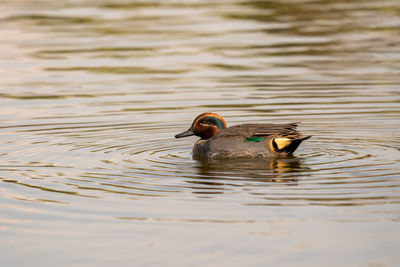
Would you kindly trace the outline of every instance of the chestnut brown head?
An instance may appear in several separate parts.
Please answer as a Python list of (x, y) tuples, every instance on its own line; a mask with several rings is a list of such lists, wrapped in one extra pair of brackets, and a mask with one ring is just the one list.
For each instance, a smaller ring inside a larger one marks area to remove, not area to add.
[(226, 123), (222, 117), (217, 114), (213, 113), (203, 113), (196, 117), (189, 129), (179, 134), (175, 135), (176, 138), (179, 138), (194, 135), (201, 137), (201, 139), (208, 139), (214, 136), (221, 130), (227, 128)]

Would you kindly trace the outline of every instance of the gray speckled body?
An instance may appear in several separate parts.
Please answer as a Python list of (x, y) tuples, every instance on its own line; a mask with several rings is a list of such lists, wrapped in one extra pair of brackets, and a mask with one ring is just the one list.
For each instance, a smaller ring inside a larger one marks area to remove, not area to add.
[(193, 147), (193, 156), (200, 156), (212, 158), (263, 158), (267, 157), (276, 156), (280, 154), (272, 151), (269, 148), (269, 144), (271, 137), (262, 140), (258, 142), (247, 142), (245, 137), (240, 136), (232, 137), (225, 137), (223, 136), (217, 137), (218, 135), (207, 140), (201, 139), (196, 142)]
[[(302, 141), (310, 137), (302, 137), (300, 133), (295, 130), (297, 124), (244, 124), (242, 125), (233, 126), (222, 130), (216, 135), (211, 138), (198, 140), (193, 147), (193, 155), (214, 158), (263, 158), (288, 155), (294, 152)], [(293, 139), (291, 146), (281, 151), (274, 149), (273, 144), (275, 137), (285, 137)], [(260, 141), (248, 141), (248, 138), (255, 138), (259, 137)]]

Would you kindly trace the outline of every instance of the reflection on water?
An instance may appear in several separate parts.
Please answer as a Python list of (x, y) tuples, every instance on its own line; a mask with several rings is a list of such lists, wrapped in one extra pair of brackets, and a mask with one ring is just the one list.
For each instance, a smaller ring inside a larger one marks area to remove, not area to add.
[[(0, 265), (12, 266), (34, 261), (35, 265), (102, 265), (106, 262), (116, 265), (189, 265), (285, 265), (323, 265), (328, 261), (335, 265), (398, 265), (400, 185), (400, 105), (400, 30), (399, 4), (398, 0), (254, 1), (183, 1), (85, 0), (43, 1), (19, 0), (0, 5), (0, 142), (0, 249), (4, 252)], [(314, 136), (291, 157), (262, 160), (208, 160), (192, 158), (191, 151), (195, 138), (176, 140), (174, 134), (187, 126), (195, 115), (207, 111), (219, 113), (226, 119), (228, 126), (243, 123), (283, 123), (300, 121), (300, 131)], [(325, 255), (323, 260), (310, 255)]]
[(232, 186), (239, 187), (248, 187), (249, 183), (275, 183), (273, 182), (286, 183), (289, 185), (295, 185), (297, 181), (297, 176), (301, 171), (300, 160), (294, 157), (282, 158), (276, 158), (265, 160), (258, 159), (252, 160), (246, 159), (224, 160), (208, 160), (201, 157), (197, 159), (198, 164), (194, 167), (199, 171), (197, 177), (186, 182), (196, 185), (193, 188), (193, 193), (206, 195), (211, 194), (222, 194), (227, 189)]
[(227, 180), (227, 182), (234, 180), (268, 182), (286, 182), (291, 184), (295, 184), (298, 175), (304, 176), (305, 174), (301, 172), (307, 170), (301, 167), (301, 161), (298, 157), (274, 158), (264, 160), (258, 159), (252, 159), (216, 160), (209, 160), (199, 157), (201, 158), (197, 158), (198, 165), (194, 166), (198, 169), (198, 179), (192, 183), (203, 183), (197, 180), (203, 178), (206, 185), (208, 180), (216, 180), (220, 181)]

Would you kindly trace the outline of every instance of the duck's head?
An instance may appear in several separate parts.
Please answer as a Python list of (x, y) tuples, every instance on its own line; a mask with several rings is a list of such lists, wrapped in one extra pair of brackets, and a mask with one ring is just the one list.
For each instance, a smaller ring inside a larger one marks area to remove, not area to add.
[(196, 117), (189, 129), (179, 134), (175, 135), (176, 138), (179, 138), (194, 135), (201, 137), (201, 139), (208, 139), (214, 136), (221, 130), (227, 128), (226, 123), (222, 117), (217, 114), (213, 113), (203, 113)]

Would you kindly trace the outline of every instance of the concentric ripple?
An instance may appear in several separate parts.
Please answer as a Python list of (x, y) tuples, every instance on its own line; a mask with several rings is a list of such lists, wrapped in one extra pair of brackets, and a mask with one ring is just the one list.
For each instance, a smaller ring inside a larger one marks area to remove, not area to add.
[[(367, 139), (358, 138), (355, 140), (337, 132), (331, 133), (325, 130), (324, 135), (318, 136), (318, 129), (305, 127), (304, 131), (315, 133), (314, 137), (303, 144), (294, 157), (274, 158), (263, 160), (209, 160), (192, 158), (191, 147), (196, 139), (175, 140), (172, 133), (181, 131), (182, 123), (151, 123), (116, 123), (105, 124), (97, 123), (17, 126), (2, 128), (3, 132), (14, 132), (23, 142), (16, 147), (11, 141), (9, 146), (3, 145), (8, 152), (4, 155), (10, 159), (9, 164), (2, 166), (3, 182), (11, 183), (48, 192), (53, 192), (88, 197), (101, 198), (108, 194), (131, 198), (146, 197), (177, 197), (181, 194), (191, 193), (211, 197), (218, 197), (214, 194), (246, 194), (241, 203), (251, 205), (358, 205), (398, 203), (400, 197), (392, 193), (399, 188), (399, 170), (386, 156), (393, 154), (398, 156), (399, 152), (395, 145), (385, 146)], [(47, 201), (63, 201), (53, 194)], [(19, 172), (18, 179), (6, 178), (15, 176), (15, 172)], [(18, 157), (24, 155), (23, 161)], [(42, 146), (48, 147), (45, 151)], [(272, 185), (274, 190), (270, 191)]]

